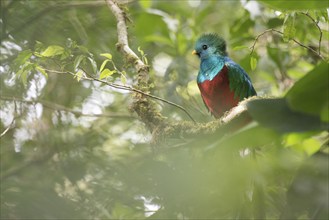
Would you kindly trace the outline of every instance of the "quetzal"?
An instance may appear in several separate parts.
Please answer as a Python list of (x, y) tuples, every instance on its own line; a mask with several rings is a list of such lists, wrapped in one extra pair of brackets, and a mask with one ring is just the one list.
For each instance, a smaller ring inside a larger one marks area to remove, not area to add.
[(223, 38), (214, 33), (202, 35), (197, 41), (195, 45), (195, 50), (191, 53), (197, 55), (201, 60), (199, 72), (197, 78), (197, 83), (200, 90), (203, 101), (210, 112), (217, 118), (221, 117), (227, 111), (236, 106), (239, 102), (245, 98), (256, 95), (256, 92), (249, 77), (242, 67), (241, 67), (229, 58), (226, 49), (226, 43)]

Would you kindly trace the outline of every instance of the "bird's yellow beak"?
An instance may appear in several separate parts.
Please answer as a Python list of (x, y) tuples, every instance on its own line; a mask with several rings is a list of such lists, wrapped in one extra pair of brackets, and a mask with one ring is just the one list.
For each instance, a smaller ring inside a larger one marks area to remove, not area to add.
[(193, 50), (192, 53), (192, 55), (197, 55), (198, 54), (196, 50)]

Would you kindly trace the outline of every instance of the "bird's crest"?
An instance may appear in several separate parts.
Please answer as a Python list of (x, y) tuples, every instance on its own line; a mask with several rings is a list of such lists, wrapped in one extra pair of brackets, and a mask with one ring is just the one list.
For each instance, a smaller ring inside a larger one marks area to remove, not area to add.
[(226, 47), (226, 43), (224, 39), (222, 37), (215, 33), (205, 33), (198, 39), (197, 44), (201, 45), (204, 44), (208, 44), (208, 45), (216, 47), (218, 53), (219, 52), (221, 55), (226, 56), (227, 54)]

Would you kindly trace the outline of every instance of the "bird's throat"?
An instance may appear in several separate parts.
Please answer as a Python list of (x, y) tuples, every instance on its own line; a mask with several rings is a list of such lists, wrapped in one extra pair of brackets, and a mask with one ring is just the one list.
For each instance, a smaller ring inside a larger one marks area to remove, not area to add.
[(200, 83), (204, 82), (206, 80), (211, 80), (220, 72), (223, 67), (225, 63), (224, 59), (222, 57), (218, 56), (213, 56), (209, 57), (205, 58), (207, 59), (202, 59), (200, 65), (200, 70), (197, 78), (197, 82)]

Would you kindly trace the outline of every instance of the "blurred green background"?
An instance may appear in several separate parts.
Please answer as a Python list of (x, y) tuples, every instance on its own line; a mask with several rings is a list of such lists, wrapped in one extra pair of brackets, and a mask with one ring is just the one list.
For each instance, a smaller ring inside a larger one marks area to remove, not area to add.
[[(202, 135), (188, 138), (168, 138), (152, 146), (152, 134), (129, 108), (133, 98), (129, 92), (79, 78), (79, 69), (99, 78), (100, 68), (105, 58), (101, 53), (111, 53), (113, 62), (106, 63), (106, 68), (120, 70), (106, 78), (109, 82), (132, 85), (136, 82), (136, 72), (116, 50), (116, 21), (104, 0), (1, 0), (1, 63), (0, 68), (1, 88), (0, 109), (1, 155), (1, 219), (222, 219), (328, 219), (328, 105), (328, 56), (329, 48), (328, 1), (209, 1), (193, 0), (171, 1), (161, 0), (119, 1), (127, 16), (130, 47), (150, 65), (150, 76), (153, 81), (151, 93), (181, 105), (200, 123), (214, 120), (203, 105), (195, 80), (199, 65), (198, 59), (191, 55), (195, 41), (203, 32), (217, 32), (227, 40), (229, 55), (248, 72), (259, 95), (278, 99), (251, 102), (247, 107), (254, 120), (251, 126), (230, 135), (216, 134), (206, 138)], [(168, 121), (188, 121), (187, 114), (172, 106), (157, 101), (157, 107)], [(75, 77), (59, 72), (73, 71)]]

